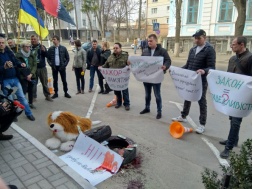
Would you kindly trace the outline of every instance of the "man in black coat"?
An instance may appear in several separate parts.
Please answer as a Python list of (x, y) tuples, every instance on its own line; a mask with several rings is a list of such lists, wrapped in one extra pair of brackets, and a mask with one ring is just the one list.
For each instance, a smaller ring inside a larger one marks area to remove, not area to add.
[[(207, 42), (206, 41), (206, 32), (201, 29), (196, 31), (196, 33), (192, 36), (195, 38), (195, 42), (196, 46), (190, 49), (187, 62), (182, 68), (184, 68), (190, 70), (195, 71), (202, 76), (202, 94), (201, 98), (198, 102), (200, 107), (200, 115), (199, 120), (200, 124), (195, 131), (199, 134), (200, 134), (204, 133), (207, 116), (207, 108), (206, 93), (208, 85), (206, 77), (208, 73), (209, 69), (215, 69), (216, 55), (214, 48)], [(186, 122), (187, 122), (186, 116), (188, 116), (190, 109), (191, 105), (191, 101), (186, 101), (185, 99), (184, 103), (184, 107), (182, 113), (181, 111), (181, 116), (174, 118), (172, 118), (173, 121)]]
[(50, 66), (51, 66), (53, 75), (53, 85), (55, 94), (52, 97), (52, 99), (54, 99), (58, 97), (58, 73), (60, 73), (61, 79), (63, 84), (63, 88), (65, 95), (66, 98), (71, 98), (71, 97), (68, 93), (68, 88), (66, 78), (66, 68), (69, 62), (69, 55), (67, 50), (65, 46), (60, 45), (60, 40), (59, 36), (54, 35), (52, 39), (54, 45), (49, 48), (48, 51), (47, 59)]

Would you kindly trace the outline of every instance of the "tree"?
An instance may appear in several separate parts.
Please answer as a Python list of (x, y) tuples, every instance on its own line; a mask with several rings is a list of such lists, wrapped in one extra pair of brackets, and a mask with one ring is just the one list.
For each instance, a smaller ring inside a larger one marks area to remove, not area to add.
[(179, 57), (179, 48), (180, 38), (181, 22), (181, 12), (182, 0), (175, 0), (176, 12), (176, 25), (175, 40), (174, 53), (175, 57)]
[(240, 36), (244, 35), (243, 34), (244, 29), (245, 25), (246, 17), (246, 0), (233, 0), (233, 1), (238, 13), (238, 15), (237, 19), (235, 23), (235, 31), (234, 35), (235, 37)]

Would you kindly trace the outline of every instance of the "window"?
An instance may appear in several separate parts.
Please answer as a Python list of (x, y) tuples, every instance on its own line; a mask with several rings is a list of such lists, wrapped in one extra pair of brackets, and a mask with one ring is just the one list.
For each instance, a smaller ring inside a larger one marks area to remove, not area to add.
[(187, 21), (188, 24), (195, 24), (197, 23), (198, 11), (198, 7), (199, 1), (197, 0), (189, 0), (188, 10)]
[(152, 25), (154, 23), (157, 23), (157, 19), (153, 19), (152, 21)]
[(84, 18), (82, 21), (83, 26), (86, 26), (86, 20)]
[(167, 12), (169, 12), (170, 8), (170, 6), (167, 6)]
[(231, 0), (222, 0), (221, 2), (219, 16), (219, 22), (231, 22), (232, 20), (233, 3), (233, 1)]
[(151, 11), (152, 14), (156, 14), (157, 12), (157, 8), (152, 8)]
[(248, 21), (252, 21), (252, 0), (248, 0), (247, 3), (246, 17), (247, 22)]

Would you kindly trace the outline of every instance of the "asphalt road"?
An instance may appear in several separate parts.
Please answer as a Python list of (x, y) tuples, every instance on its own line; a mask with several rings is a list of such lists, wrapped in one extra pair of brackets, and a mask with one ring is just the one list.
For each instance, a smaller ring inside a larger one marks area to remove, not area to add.
[[(91, 116), (91, 120), (101, 120), (103, 124), (109, 124), (112, 129), (113, 135), (121, 134), (134, 140), (138, 145), (137, 160), (128, 166), (124, 168), (117, 174), (96, 186), (98, 189), (106, 189), (130, 188), (161, 189), (201, 189), (204, 187), (201, 179), (201, 174), (206, 167), (221, 174), (220, 163), (228, 163), (217, 158), (217, 152), (223, 150), (224, 146), (219, 145), (218, 141), (227, 137), (229, 129), (229, 122), (228, 117), (216, 111), (212, 104), (209, 91), (207, 95), (208, 105), (208, 116), (205, 133), (202, 136), (195, 133), (187, 133), (180, 139), (175, 139), (170, 136), (168, 130), (172, 118), (180, 115), (180, 111), (183, 101), (178, 95), (168, 73), (167, 73), (163, 82), (161, 91), (163, 103), (162, 119), (156, 121), (156, 105), (154, 96), (152, 93), (151, 112), (142, 116), (138, 113), (143, 109), (145, 104), (144, 99), (145, 96), (143, 84), (139, 82), (131, 75), (129, 86), (131, 110), (127, 113), (123, 107), (117, 110), (113, 107), (107, 109), (106, 104), (114, 98), (113, 92), (106, 95), (98, 95)], [(46, 120), (47, 116), (50, 112), (58, 110), (69, 111), (81, 116), (86, 116), (92, 100), (94, 92), (88, 94), (89, 74), (89, 70), (85, 74), (85, 94), (75, 95), (76, 91), (76, 85), (74, 73), (71, 69), (73, 58), (73, 53), (69, 51), (71, 59), (67, 69), (67, 78), (69, 93), (72, 97), (70, 100), (64, 97), (61, 80), (59, 80), (59, 97), (52, 102), (46, 101), (42, 91), (42, 87), (38, 85), (38, 96), (37, 101), (33, 104), (38, 108), (33, 111), (36, 121), (32, 122), (27, 119), (24, 114), (20, 116), (17, 125), (33, 136), (43, 144), (52, 134), (47, 127)], [(243, 120), (240, 133), (239, 147), (233, 149), (238, 153), (242, 142), (248, 138), (252, 138), (252, 114)], [(197, 103), (192, 103), (189, 119), (190, 122), (182, 124), (185, 126), (194, 128), (198, 124), (199, 108)], [(180, 58), (171, 57), (173, 66), (182, 66), (186, 60), (187, 53), (182, 53)], [(217, 69), (226, 70), (227, 64), (228, 56), (218, 57), (217, 64)], [(134, 50), (125, 49), (132, 55)], [(51, 76), (51, 70), (48, 68), (49, 76)], [(136, 55), (140, 55), (140, 50), (138, 50)], [(63, 154), (55, 151), (54, 151), (58, 155)], [(98, 83), (96, 76), (95, 83)]]

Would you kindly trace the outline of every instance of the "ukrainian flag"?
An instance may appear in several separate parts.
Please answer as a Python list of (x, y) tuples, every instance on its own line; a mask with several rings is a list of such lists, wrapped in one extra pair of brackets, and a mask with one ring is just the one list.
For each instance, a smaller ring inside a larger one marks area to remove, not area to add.
[(36, 9), (33, 6), (28, 0), (21, 0), (20, 4), (19, 17), (19, 23), (22, 23), (31, 25), (34, 29), (36, 33), (44, 39), (48, 34), (49, 33), (47, 29), (44, 25), (44, 23), (43, 21), (37, 13)]

